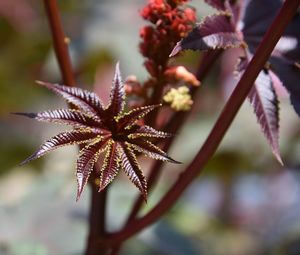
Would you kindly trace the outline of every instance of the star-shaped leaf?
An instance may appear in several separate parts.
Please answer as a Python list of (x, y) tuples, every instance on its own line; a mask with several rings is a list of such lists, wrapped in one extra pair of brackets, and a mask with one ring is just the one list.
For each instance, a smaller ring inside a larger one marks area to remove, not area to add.
[(91, 172), (98, 160), (100, 153), (105, 152), (104, 158), (100, 172), (99, 180), (100, 178), (99, 192), (109, 185), (122, 168), (133, 183), (142, 193), (146, 200), (147, 192), (147, 183), (142, 171), (138, 163), (135, 151), (138, 151), (155, 159), (172, 162), (173, 163), (179, 163), (171, 158), (163, 151), (152, 142), (146, 139), (160, 139), (170, 137), (170, 134), (165, 133), (148, 126), (141, 124), (140, 120), (151, 111), (160, 105), (153, 105), (136, 108), (128, 112), (124, 112), (125, 102), (125, 91), (119, 68), (119, 64), (117, 64), (108, 106), (104, 107), (96, 94), (79, 88), (72, 88), (46, 82), (37, 82), (42, 86), (46, 87), (61, 96), (68, 102), (76, 106), (77, 110), (71, 109), (66, 109), (50, 110), (37, 113), (15, 113), (42, 121), (64, 124), (72, 126), (74, 130), (61, 133), (53, 137), (42, 144), (38, 151), (22, 162), (25, 163), (38, 158), (49, 152), (62, 146), (74, 144), (81, 144), (81, 149), (77, 162), (77, 169), (76, 174), (78, 186), (77, 191), (77, 200), (79, 199), (87, 182)]

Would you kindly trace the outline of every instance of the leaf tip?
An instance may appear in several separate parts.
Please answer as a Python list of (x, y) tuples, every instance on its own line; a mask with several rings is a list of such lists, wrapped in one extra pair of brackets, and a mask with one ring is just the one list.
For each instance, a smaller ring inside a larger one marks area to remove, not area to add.
[(11, 114), (23, 116), (31, 118), (36, 118), (37, 114), (35, 113), (30, 113), (16, 112), (11, 112)]
[(181, 41), (177, 42), (177, 43), (170, 54), (169, 57), (173, 57), (177, 54), (182, 50)]
[(76, 202), (78, 202), (84, 189), (86, 182), (86, 180), (84, 180), (84, 177), (82, 173), (77, 173), (76, 175), (77, 179), (76, 177), (77, 181), (77, 189)]
[(116, 65), (115, 66), (115, 79), (119, 78), (120, 76), (120, 61), (117, 61)]
[(48, 83), (38, 80), (35, 80), (36, 83), (40, 85), (44, 86)]
[(176, 164), (182, 164), (182, 162), (178, 161), (175, 160), (170, 157), (168, 157), (169, 161), (170, 162)]
[(83, 191), (83, 186), (78, 183), (77, 192), (76, 198), (76, 202), (78, 202), (80, 198)]
[(143, 198), (145, 203), (147, 204), (148, 202), (147, 194), (144, 195), (143, 193)]
[(277, 160), (281, 165), (281, 166), (285, 166), (284, 165), (283, 161), (279, 153), (278, 152), (274, 152), (274, 154)]
[(33, 160), (37, 159), (39, 157), (37, 152), (33, 154), (18, 164), (18, 166), (22, 166), (28, 163)]

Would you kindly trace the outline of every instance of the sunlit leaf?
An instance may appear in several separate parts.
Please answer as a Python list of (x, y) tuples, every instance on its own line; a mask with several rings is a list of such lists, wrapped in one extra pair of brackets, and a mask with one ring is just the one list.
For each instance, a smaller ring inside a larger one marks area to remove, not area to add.
[(41, 156), (50, 151), (65, 145), (76, 144), (83, 144), (85, 147), (80, 151), (77, 163), (77, 171), (76, 173), (78, 186), (77, 191), (77, 201), (81, 195), (100, 153), (106, 149), (106, 152), (99, 175), (100, 182), (99, 187), (99, 191), (103, 190), (111, 182), (122, 168), (130, 179), (138, 188), (142, 193), (146, 200), (147, 190), (146, 182), (133, 150), (133, 145), (144, 153), (156, 159), (177, 163), (158, 147), (143, 139), (156, 138), (156, 139), (169, 137), (169, 134), (158, 131), (139, 122), (143, 117), (159, 105), (151, 105), (133, 109), (127, 113), (123, 112), (125, 103), (125, 90), (121, 80), (119, 65), (117, 65), (112, 87), (110, 103), (106, 108), (102, 107), (100, 99), (93, 93), (77, 88), (72, 88), (44, 82), (40, 84), (62, 96), (65, 99), (79, 108), (78, 110), (63, 109), (33, 113), (15, 113), (42, 121), (71, 125), (75, 130), (59, 134), (53, 137), (44, 143), (37, 152), (23, 162), (26, 163)]
[(39, 121), (50, 122), (54, 123), (70, 125), (79, 128), (85, 128), (90, 127), (97, 128), (102, 128), (101, 123), (97, 121), (91, 116), (89, 116), (77, 110), (63, 109), (59, 109), (57, 110), (51, 110), (35, 113), (15, 113), (13, 114), (23, 115), (30, 118), (33, 118)]
[(62, 96), (66, 101), (73, 104), (82, 110), (89, 114), (95, 114), (97, 117), (97, 113), (103, 111), (103, 106), (100, 99), (99, 98), (95, 93), (85, 90), (79, 89), (75, 87), (70, 87), (62, 85), (49, 83), (47, 82), (37, 81), (38, 84), (47, 88)]
[(106, 143), (107, 139), (102, 139), (96, 138), (95, 140), (86, 146), (80, 151), (79, 156), (77, 162), (77, 169), (76, 173), (77, 181), (77, 195), (76, 200), (78, 201), (87, 182), (91, 172), (101, 152), (101, 150)]
[(73, 131), (61, 133), (51, 138), (41, 145), (41, 146), (37, 152), (36, 152), (28, 158), (21, 163), (22, 164), (28, 163), (29, 161), (34, 160), (38, 158), (51, 151), (63, 146), (68, 145), (86, 143), (97, 137), (99, 137), (99, 134), (89, 131), (91, 130), (83, 131), (73, 130)]
[(120, 169), (119, 160), (120, 156), (119, 149), (119, 145), (118, 143), (111, 140), (108, 146), (107, 145), (106, 153), (102, 166), (101, 170), (100, 179), (99, 191), (103, 190), (108, 184), (110, 184), (118, 173)]
[(186, 50), (198, 50), (219, 49), (223, 49), (237, 47), (241, 46), (244, 43), (242, 39), (236, 31), (234, 26), (231, 20), (231, 16), (225, 13), (223, 13), (205, 17), (204, 21), (197, 26), (184, 38), (179, 42), (177, 44), (170, 55), (171, 56), (176, 55), (179, 51)]
[(138, 163), (135, 155), (131, 147), (127, 144), (123, 144), (121, 154), (120, 152), (121, 158), (122, 168), (129, 178), (143, 194), (145, 200), (147, 200), (147, 183), (142, 171)]
[[(279, 104), (276, 92), (275, 91), (274, 86), (280, 86), (280, 80), (271, 70), (265, 69), (260, 72), (248, 96), (251, 104), (253, 106), (255, 115), (263, 133), (271, 147), (273, 153), (279, 162), (283, 164), (280, 154), (279, 145)], [(251, 53), (247, 51), (247, 55), (239, 60), (236, 70), (238, 73), (239, 78), (247, 67), (249, 63), (251, 57)]]
[(110, 102), (108, 107), (108, 111), (114, 116), (116, 116), (121, 113), (124, 109), (125, 101), (125, 91), (121, 76), (119, 67), (119, 63), (117, 63), (114, 77), (113, 84), (110, 96)]
[(167, 161), (174, 163), (181, 163), (177, 161), (176, 161), (171, 158), (163, 151), (161, 149), (150, 142), (142, 139), (134, 139), (130, 140), (130, 143), (133, 144), (134, 148), (140, 152), (150, 157), (158, 160)]
[(157, 130), (149, 126), (145, 125), (144, 126), (140, 126), (135, 132), (129, 135), (129, 139), (130, 138), (134, 139), (139, 137), (142, 138), (166, 138), (174, 136), (171, 134), (160, 131)]
[(270, 74), (266, 71), (261, 71), (255, 82), (253, 87), (249, 94), (249, 98), (252, 105), (257, 118), (258, 123), (260, 124), (261, 128), (271, 147), (274, 154), (279, 162), (283, 165), (280, 155), (278, 140), (279, 140), (279, 112), (278, 101), (276, 93), (273, 86), (273, 82)]
[(149, 105), (151, 106), (147, 106), (136, 108), (122, 115), (116, 119), (118, 123), (119, 126), (122, 127), (128, 128), (132, 126), (135, 122), (141, 119), (150, 112), (161, 105)]

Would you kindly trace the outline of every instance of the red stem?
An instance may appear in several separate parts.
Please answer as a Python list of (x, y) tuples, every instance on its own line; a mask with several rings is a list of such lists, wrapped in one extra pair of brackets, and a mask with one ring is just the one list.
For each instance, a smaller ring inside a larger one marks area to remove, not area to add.
[[(66, 38), (64, 34), (62, 25), (56, 0), (44, 0), (45, 7), (52, 35), (55, 52), (63, 80), (63, 83), (68, 86), (75, 86), (75, 79), (72, 68), (70, 57), (68, 51), (68, 44)], [(98, 255), (105, 254), (105, 249), (98, 250), (99, 245), (94, 245), (95, 240), (102, 239), (105, 237), (105, 215), (106, 195), (106, 191), (99, 193), (97, 188), (94, 183), (95, 178), (93, 174), (90, 179), (90, 185), (92, 190), (91, 201), (91, 205), (89, 223), (89, 233), (87, 246), (86, 255)], [(95, 173), (96, 169), (92, 172)], [(69, 107), (73, 107), (70, 104)]]
[(218, 147), (242, 104), (250, 91), (257, 76), (264, 66), (286, 27), (297, 11), (298, 7), (300, 4), (300, 0), (286, 0), (283, 5), (279, 13), (266, 33), (254, 56), (233, 92), (205, 142), (194, 159), (184, 172), (180, 175), (178, 179), (171, 188), (156, 206), (149, 212), (141, 218), (136, 220), (125, 228), (118, 232), (110, 235), (108, 240), (106, 240), (106, 244), (119, 243), (129, 238), (157, 220), (172, 207), (191, 182), (202, 172), (205, 165), (213, 155)]
[[(108, 253), (104, 246), (100, 249), (98, 245), (95, 245), (95, 240), (98, 240), (98, 238), (105, 238), (106, 232), (105, 228), (106, 210), (107, 189), (103, 190), (102, 192), (98, 192), (98, 188), (96, 184), (91, 181), (90, 184), (92, 194), (91, 195), (91, 206), (89, 220), (89, 227), (90, 225), (88, 240), (85, 255), (103, 255)], [(92, 180), (96, 180), (95, 179), (91, 177)]]
[[(197, 79), (203, 82), (207, 74), (219, 56), (222, 51), (207, 51), (202, 55), (196, 75)], [(179, 112), (175, 113), (166, 125), (165, 131), (175, 135), (184, 123), (190, 112), (188, 112)], [(155, 161), (151, 169), (151, 170), (147, 181), (149, 192), (155, 184), (160, 174), (162, 168), (165, 162), (161, 161)], [(134, 204), (127, 220), (126, 225), (127, 225), (136, 217), (144, 202), (144, 198), (141, 194), (136, 200)], [(162, 150), (167, 152), (172, 145), (176, 137), (177, 136), (172, 136), (164, 145)], [(198, 87), (193, 87), (191, 92), (193, 96), (194, 95)]]
[[(206, 76), (211, 69), (213, 65), (220, 55), (221, 50), (216, 50), (212, 51), (207, 51), (202, 54), (200, 62), (196, 74), (197, 79), (203, 83)], [(166, 125), (164, 130), (169, 133), (174, 134), (178, 133), (179, 129), (182, 127), (186, 120), (189, 115), (190, 111), (188, 112), (176, 112), (171, 118)], [(148, 189), (149, 193), (155, 185), (160, 175), (163, 166), (165, 162), (163, 161), (154, 161), (153, 165), (151, 168), (149, 176), (147, 181)], [(131, 222), (135, 219), (144, 203), (144, 197), (140, 194), (136, 199), (132, 207), (128, 217), (125, 224), (125, 227), (131, 224)], [(175, 140), (176, 136), (173, 136), (164, 143), (162, 150), (167, 152), (170, 148)], [(120, 244), (114, 245), (111, 255), (117, 255), (121, 247), (122, 243), (118, 243)], [(198, 87), (193, 87), (191, 92), (192, 96), (196, 93)]]
[(61, 72), (63, 79), (63, 83), (68, 86), (75, 86), (75, 79), (73, 74), (72, 67), (68, 51), (68, 45), (67, 40), (64, 34), (59, 14), (59, 12), (56, 0), (44, 0), (44, 3), (49, 22), (50, 27), (52, 35), (55, 52)]
[[(166, 81), (165, 80), (164, 73), (166, 69), (167, 64), (163, 64), (165, 65), (161, 65), (161, 69), (158, 72), (157, 77), (155, 77), (156, 81), (155, 85), (153, 86), (153, 90), (154, 89), (152, 94), (151, 97), (147, 103), (149, 105), (153, 105), (161, 103), (161, 100), (164, 87)], [(159, 111), (158, 109), (154, 109), (153, 111), (149, 113), (146, 117), (146, 122), (149, 126), (156, 127), (156, 121)]]

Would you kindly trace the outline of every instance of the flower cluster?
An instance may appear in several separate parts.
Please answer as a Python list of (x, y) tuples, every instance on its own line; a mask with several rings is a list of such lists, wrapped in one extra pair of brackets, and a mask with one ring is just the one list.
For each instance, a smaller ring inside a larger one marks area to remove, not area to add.
[(164, 68), (168, 60), (169, 55), (176, 42), (186, 35), (192, 28), (196, 20), (195, 10), (189, 7), (183, 6), (186, 0), (150, 0), (148, 4), (141, 11), (141, 16), (146, 20), (150, 21), (153, 25), (145, 26), (141, 29), (140, 34), (142, 40), (140, 44), (140, 50), (143, 56), (147, 58), (145, 65), (149, 73), (154, 77), (157, 68), (162, 67)]
[(176, 111), (188, 111), (190, 110), (193, 103), (191, 96), (189, 93), (189, 89), (185, 86), (182, 86), (177, 89), (172, 88), (163, 98), (165, 102), (170, 104), (171, 108), (175, 110)]
[[(184, 4), (189, 0), (148, 0), (148, 4), (140, 11), (141, 16), (151, 24), (144, 26), (140, 31), (141, 41), (139, 45), (140, 51), (145, 58), (144, 65), (150, 75), (149, 79), (142, 83), (134, 76), (128, 77), (125, 82), (125, 90), (127, 95), (132, 95), (135, 101), (133, 105), (139, 107), (145, 104), (160, 104), (166, 90), (178, 85), (199, 86), (200, 83), (195, 76), (182, 66), (168, 66), (169, 56), (177, 41), (186, 36), (192, 29), (196, 20), (195, 10)], [(189, 110), (192, 102), (188, 87), (184, 95), (175, 99), (167, 102), (175, 111), (184, 110)], [(151, 120), (151, 114), (155, 114), (155, 111), (148, 116)], [(178, 102), (182, 99), (185, 102)], [(176, 108), (173, 102), (175, 100)]]

